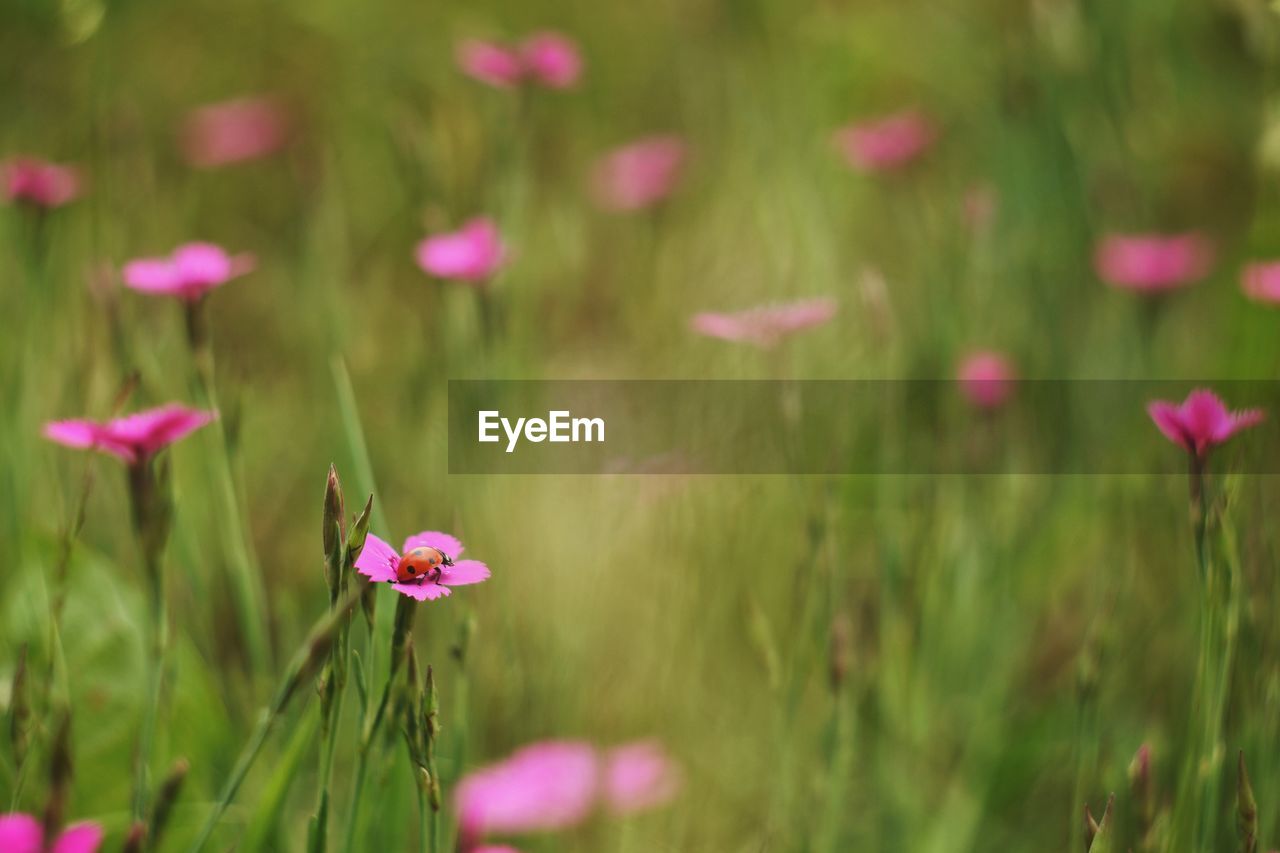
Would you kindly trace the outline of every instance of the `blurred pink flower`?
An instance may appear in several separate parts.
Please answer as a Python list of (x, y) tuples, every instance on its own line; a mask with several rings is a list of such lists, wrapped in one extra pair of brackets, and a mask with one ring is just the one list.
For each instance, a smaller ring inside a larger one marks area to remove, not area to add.
[(375, 582), (389, 582), (395, 590), (418, 601), (438, 599), (450, 595), (450, 587), (479, 583), (490, 577), (490, 571), (484, 563), (473, 560), (456, 560), (464, 549), (461, 542), (452, 536), (441, 532), (427, 531), (408, 537), (403, 546), (404, 554), (416, 548), (435, 548), (450, 558), (453, 564), (441, 567), (438, 578), (433, 579), (426, 577), (407, 583), (396, 582), (397, 576), (396, 569), (402, 557), (390, 545), (373, 534), (369, 534), (364, 547), (355, 564), (357, 570)]
[(474, 79), (489, 85), (502, 88), (509, 88), (520, 82), (525, 74), (525, 68), (519, 53), (498, 43), (473, 39), (468, 39), (459, 43), (456, 53), (456, 58), (459, 68), (466, 74)]
[(569, 88), (577, 83), (581, 75), (583, 63), (579, 49), (575, 42), (562, 34), (550, 31), (542, 31), (530, 35), (521, 45), (520, 51), (527, 74), (537, 81), (550, 88)]
[(581, 823), (592, 811), (597, 795), (598, 773), (596, 750), (589, 744), (578, 741), (545, 741), (521, 748), (504, 761), (469, 773), (458, 784), (456, 799), (462, 836), (473, 841), (489, 833), (513, 833), (561, 829)]
[(749, 343), (764, 348), (772, 348), (788, 336), (802, 330), (821, 325), (832, 319), (837, 309), (836, 300), (828, 298), (819, 298), (778, 305), (764, 306), (733, 313), (700, 313), (694, 316), (691, 323), (693, 330), (701, 334), (726, 340)]
[(1189, 285), (1207, 275), (1213, 263), (1213, 247), (1207, 239), (1195, 232), (1176, 235), (1144, 234), (1127, 235), (1111, 234), (1103, 238), (1097, 246), (1094, 259), (1096, 271), (1101, 279), (1112, 286), (1141, 293), (1156, 294)]
[(687, 145), (676, 135), (657, 135), (640, 139), (611, 151), (602, 157), (595, 166), (592, 179), (594, 195), (600, 207), (615, 211), (632, 211), (650, 207), (670, 195), (680, 180), (687, 154)]
[(1265, 419), (1265, 414), (1259, 409), (1229, 411), (1221, 400), (1212, 392), (1202, 388), (1191, 392), (1181, 405), (1164, 401), (1154, 401), (1148, 404), (1147, 411), (1157, 427), (1166, 437), (1197, 457), (1204, 457), (1211, 448), (1225, 442), (1238, 432), (1256, 425)]
[(131, 465), (144, 462), (156, 453), (216, 419), (218, 412), (192, 409), (179, 404), (169, 404), (104, 422), (81, 419), (48, 422), (44, 427), (43, 435), (54, 442), (77, 449), (92, 449), (113, 455)]
[(980, 408), (989, 409), (997, 408), (1006, 402), (1012, 394), (1017, 377), (1011, 361), (1001, 353), (993, 351), (976, 351), (965, 356), (959, 367), (957, 375), (961, 390), (970, 403)]
[(679, 791), (681, 780), (678, 768), (657, 741), (643, 741), (619, 746), (609, 751), (604, 757), (604, 794), (608, 808), (617, 815), (630, 814), (651, 809), (669, 803)]
[(123, 270), (124, 285), (140, 292), (178, 297), (187, 300), (195, 300), (232, 279), (251, 271), (255, 265), (254, 256), (246, 254), (231, 255), (215, 244), (195, 242), (180, 246), (168, 257), (135, 259), (126, 264)]
[(22, 813), (0, 814), (0, 851), (7, 853), (97, 853), (103, 837), (103, 830), (97, 823), (83, 822), (71, 825), (61, 832), (50, 844), (46, 845), (43, 827), (40, 821), (33, 817)]
[(481, 283), (493, 276), (507, 261), (507, 252), (494, 222), (490, 218), (482, 217), (468, 221), (458, 231), (433, 235), (420, 242), (416, 250), (417, 262), (424, 271), (439, 278)]
[(470, 848), (464, 853), (521, 853), (517, 848), (507, 845), (484, 845)]
[(24, 202), (47, 209), (61, 206), (75, 199), (81, 193), (81, 183), (78, 173), (74, 168), (31, 157), (15, 157), (0, 165), (0, 179), (5, 199), (10, 202)]
[(284, 109), (275, 99), (265, 96), (252, 96), (209, 105), (192, 110), (185, 121), (181, 139), (183, 152), (189, 163), (199, 168), (212, 168), (260, 158), (275, 152), (285, 144), (288, 133), (288, 122)]
[(1268, 303), (1274, 305), (1280, 305), (1280, 261), (1249, 263), (1244, 269), (1241, 276), (1241, 287), (1246, 296), (1255, 301)]
[(836, 144), (851, 167), (862, 172), (877, 172), (897, 169), (915, 160), (933, 144), (937, 133), (932, 121), (921, 111), (910, 109), (876, 119), (851, 124), (837, 130), (835, 136)]

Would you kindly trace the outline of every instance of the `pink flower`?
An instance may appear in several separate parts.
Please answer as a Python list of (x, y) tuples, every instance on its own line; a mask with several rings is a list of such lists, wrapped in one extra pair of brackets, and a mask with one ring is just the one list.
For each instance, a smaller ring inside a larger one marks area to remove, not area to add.
[(963, 394), (976, 408), (993, 409), (1005, 403), (1013, 393), (1016, 374), (1011, 362), (1003, 354), (992, 351), (976, 351), (966, 356), (961, 362), (957, 376)]
[(179, 404), (168, 404), (102, 423), (85, 419), (56, 421), (47, 423), (42, 431), (45, 437), (59, 444), (78, 449), (93, 449), (116, 456), (131, 465), (142, 463), (161, 450), (211, 422), (217, 417), (217, 412), (191, 409)]
[(459, 231), (430, 236), (418, 244), (416, 253), (419, 266), (427, 273), (441, 278), (472, 282), (479, 282), (489, 279), (506, 263), (507, 253), (493, 220), (482, 217), (468, 221)]
[(1241, 287), (1246, 296), (1253, 300), (1280, 306), (1280, 261), (1250, 263), (1244, 268), (1241, 278)]
[(520, 51), (527, 74), (547, 87), (559, 89), (571, 87), (577, 83), (581, 75), (583, 62), (577, 45), (564, 35), (549, 30), (531, 34), (522, 44)]
[(473, 840), (489, 833), (515, 833), (561, 829), (580, 823), (589, 815), (595, 805), (599, 772), (596, 751), (590, 744), (578, 741), (546, 741), (523, 747), (504, 761), (472, 772), (459, 781), (456, 797), (462, 836)]
[(255, 264), (254, 257), (246, 254), (232, 256), (219, 246), (207, 243), (189, 243), (179, 247), (168, 257), (136, 259), (125, 265), (123, 275), (125, 285), (140, 292), (173, 296), (195, 301), (209, 291), (222, 285), (231, 279), (251, 271)]
[(1266, 417), (1260, 409), (1229, 411), (1221, 400), (1211, 391), (1198, 389), (1191, 392), (1182, 404), (1160, 401), (1149, 402), (1147, 411), (1159, 430), (1169, 439), (1197, 457), (1203, 458), (1211, 448), (1225, 442), (1239, 431), (1257, 425)]
[(799, 331), (824, 324), (834, 317), (837, 309), (835, 299), (819, 298), (778, 305), (760, 307), (734, 313), (700, 313), (694, 316), (691, 323), (693, 329), (701, 334), (726, 340), (749, 343), (762, 348), (773, 348), (786, 337)]
[(1195, 232), (1177, 235), (1142, 234), (1134, 235), (1108, 234), (1098, 245), (1094, 256), (1095, 267), (1100, 278), (1112, 286), (1141, 293), (1156, 294), (1185, 286), (1206, 276), (1211, 269), (1214, 249), (1207, 239)]
[(485, 84), (501, 88), (509, 88), (519, 83), (525, 75), (525, 68), (519, 53), (498, 43), (480, 40), (468, 39), (459, 44), (456, 53), (456, 58), (460, 69), (469, 76)]
[(934, 124), (919, 110), (906, 110), (882, 118), (851, 124), (836, 131), (835, 142), (851, 167), (862, 172), (877, 172), (893, 170), (904, 166), (916, 159), (931, 146), (937, 135)]
[(283, 108), (271, 97), (253, 96), (212, 104), (193, 110), (184, 123), (181, 142), (184, 154), (189, 163), (199, 168), (212, 168), (257, 159), (275, 152), (285, 144), (288, 133), (288, 122)]
[(16, 157), (0, 165), (0, 179), (5, 199), (10, 202), (24, 202), (46, 209), (59, 207), (75, 199), (81, 193), (81, 182), (75, 169), (36, 158), (26, 157)]
[(471, 848), (465, 853), (521, 853), (518, 849), (514, 847), (506, 845), (484, 845)]
[(609, 152), (597, 162), (593, 172), (593, 191), (598, 204), (607, 210), (620, 211), (632, 211), (649, 207), (668, 197), (676, 187), (681, 177), (688, 150), (682, 139), (673, 135), (658, 135), (643, 138)]
[(436, 549), (447, 558), (443, 566), (435, 570), (435, 576), (427, 575), (406, 583), (397, 582), (397, 567), (402, 557), (389, 544), (372, 534), (368, 535), (365, 545), (355, 564), (357, 570), (375, 582), (388, 582), (400, 593), (420, 601), (437, 599), (450, 595), (450, 587), (480, 583), (490, 577), (490, 571), (484, 563), (473, 560), (456, 560), (464, 549), (460, 541), (446, 533), (427, 531), (408, 537), (403, 544), (403, 553), (407, 556), (410, 552), (420, 548)]
[(681, 784), (679, 771), (660, 744), (655, 741), (643, 741), (616, 747), (605, 755), (603, 788), (607, 806), (614, 814), (623, 815), (647, 810), (669, 803), (678, 792)]
[(0, 851), (7, 853), (97, 853), (103, 837), (103, 830), (97, 823), (85, 822), (74, 824), (63, 830), (53, 842), (46, 847), (42, 823), (34, 817), (19, 813), (11, 813), (0, 816)]

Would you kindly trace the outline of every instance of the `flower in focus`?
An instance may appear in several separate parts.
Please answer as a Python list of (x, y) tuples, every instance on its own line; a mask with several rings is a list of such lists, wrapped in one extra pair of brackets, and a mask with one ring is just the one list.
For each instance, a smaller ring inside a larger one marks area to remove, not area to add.
[(962, 360), (956, 375), (962, 392), (968, 401), (975, 406), (984, 409), (994, 409), (1005, 403), (1012, 394), (1016, 377), (1016, 373), (1009, 359), (1000, 353), (992, 351), (976, 351), (968, 355)]
[(469, 39), (459, 43), (456, 53), (456, 58), (460, 69), (469, 76), (485, 84), (501, 88), (509, 88), (520, 82), (525, 72), (521, 56), (518, 52), (493, 42)]
[(287, 140), (288, 123), (284, 110), (274, 99), (264, 96), (253, 96), (212, 104), (193, 110), (186, 119), (181, 134), (182, 150), (189, 163), (199, 168), (212, 168), (261, 158), (280, 149)]
[(74, 168), (31, 157), (17, 157), (0, 164), (0, 183), (6, 200), (10, 202), (24, 202), (41, 208), (50, 209), (61, 206), (75, 199), (81, 193), (81, 183), (78, 173)]
[(833, 299), (821, 298), (755, 308), (733, 313), (700, 313), (694, 316), (691, 323), (692, 328), (701, 334), (726, 340), (749, 343), (762, 348), (774, 347), (790, 334), (827, 323), (836, 314), (837, 304)]
[(1241, 288), (1245, 295), (1255, 301), (1267, 303), (1274, 305), (1280, 305), (1280, 261), (1252, 263), (1246, 266), (1242, 272), (1241, 281)]
[(216, 411), (195, 410), (178, 404), (169, 404), (104, 422), (81, 419), (47, 422), (42, 434), (51, 441), (76, 449), (92, 449), (113, 455), (131, 465), (141, 464), (161, 450), (211, 422), (217, 417)]
[(1203, 388), (1191, 392), (1181, 405), (1164, 401), (1154, 401), (1148, 404), (1147, 410), (1158, 429), (1168, 438), (1198, 458), (1203, 458), (1213, 447), (1224, 443), (1239, 431), (1257, 425), (1266, 417), (1260, 409), (1230, 411), (1214, 393)]
[(168, 257), (135, 259), (124, 266), (123, 275), (125, 285), (140, 292), (173, 296), (189, 300), (197, 300), (208, 291), (252, 270), (255, 264), (253, 256), (247, 254), (231, 255), (217, 245), (206, 243), (191, 243), (180, 246)]
[(592, 178), (593, 193), (598, 204), (605, 209), (622, 212), (647, 208), (663, 200), (673, 192), (680, 180), (687, 155), (687, 146), (681, 138), (673, 135), (657, 135), (640, 139), (607, 153), (596, 163)]
[(355, 568), (374, 582), (389, 582), (396, 591), (418, 601), (438, 599), (450, 595), (450, 587), (480, 583), (490, 577), (490, 571), (484, 563), (473, 560), (456, 560), (465, 548), (455, 537), (444, 533), (430, 531), (416, 534), (407, 538), (402, 546), (404, 555), (421, 548), (438, 550), (449, 559), (435, 571), (434, 577), (426, 575), (407, 582), (398, 582), (397, 567), (402, 559), (402, 554), (395, 551), (390, 545), (373, 534), (369, 534), (364, 547), (355, 563)]
[(679, 791), (681, 780), (677, 767), (657, 741), (642, 741), (617, 747), (609, 751), (604, 757), (603, 792), (607, 806), (613, 814), (624, 815), (647, 810), (669, 803)]
[(1097, 246), (1094, 261), (1097, 273), (1102, 280), (1115, 287), (1141, 293), (1156, 294), (1183, 287), (1203, 278), (1210, 271), (1213, 260), (1213, 247), (1207, 239), (1195, 232), (1176, 235), (1142, 234), (1134, 235), (1111, 234), (1103, 238)]
[(71, 825), (61, 832), (51, 843), (46, 844), (42, 823), (32, 816), (20, 813), (0, 814), (0, 851), (7, 853), (97, 853), (103, 837), (103, 830), (97, 823), (83, 822)]
[(458, 231), (433, 235), (420, 242), (416, 250), (417, 262), (424, 271), (439, 278), (473, 282), (482, 282), (492, 277), (507, 261), (507, 252), (494, 222), (488, 218), (482, 217), (468, 221)]
[(457, 805), (462, 833), (465, 838), (476, 839), (490, 833), (515, 833), (561, 829), (578, 824), (590, 814), (596, 800), (598, 776), (597, 756), (593, 745), (578, 741), (546, 741), (523, 747), (504, 761), (474, 771), (463, 778), (457, 788)]
[(911, 109), (877, 119), (847, 125), (835, 132), (836, 145), (852, 168), (864, 172), (880, 172), (898, 169), (915, 160), (933, 144), (937, 133), (932, 121), (919, 111)]
[(575, 42), (566, 36), (552, 31), (540, 31), (529, 36), (517, 48), (509, 47), (499, 42), (471, 39), (460, 41), (456, 51), (456, 60), (463, 73), (482, 83), (499, 88), (511, 88), (526, 81), (533, 81), (549, 88), (562, 89), (571, 87), (577, 83), (581, 75), (583, 63), (579, 49)]
[(561, 34), (550, 31), (542, 31), (533, 34), (524, 40), (520, 50), (528, 75), (549, 88), (569, 88), (576, 84), (581, 75), (583, 63), (578, 47), (572, 40)]

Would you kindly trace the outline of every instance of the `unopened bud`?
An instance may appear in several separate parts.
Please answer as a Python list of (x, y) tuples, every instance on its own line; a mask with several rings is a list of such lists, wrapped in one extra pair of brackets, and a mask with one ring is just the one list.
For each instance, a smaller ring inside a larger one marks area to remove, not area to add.
[(30, 744), (31, 712), (27, 666), (27, 647), (25, 643), (21, 648), (11, 684), (9, 732), (11, 748), (16, 768), (21, 768), (25, 761)]
[(181, 757), (174, 763), (159, 790), (151, 818), (149, 835), (152, 848), (157, 847), (181, 791), (190, 768), (189, 762)]
[(44, 816), (44, 832), (46, 838), (56, 838), (63, 825), (66, 808), (69, 797), (73, 771), (71, 737), (71, 717), (69, 711), (63, 711), (59, 720), (52, 744), (49, 759), (49, 791)]
[(1238, 826), (1242, 842), (1242, 853), (1256, 853), (1258, 824), (1257, 805), (1246, 768), (1243, 750), (1240, 750), (1238, 760), (1238, 779), (1237, 808)]
[(1128, 768), (1130, 788), (1138, 822), (1138, 832), (1141, 849), (1146, 849), (1151, 838), (1155, 816), (1155, 795), (1151, 772), (1151, 753), (1150, 746), (1144, 743), (1137, 751)]
[(141, 821), (135, 821), (131, 826), (125, 839), (122, 849), (124, 853), (140, 853), (144, 848), (147, 838), (147, 826)]
[[(336, 554), (338, 544), (345, 538), (345, 512), (341, 484), (335, 467), (331, 464), (327, 477), (324, 501), (323, 522), (323, 540), (324, 554), (328, 558)], [(331, 578), (329, 583), (334, 586), (335, 580)], [(340, 563), (340, 556), (332, 562)]]

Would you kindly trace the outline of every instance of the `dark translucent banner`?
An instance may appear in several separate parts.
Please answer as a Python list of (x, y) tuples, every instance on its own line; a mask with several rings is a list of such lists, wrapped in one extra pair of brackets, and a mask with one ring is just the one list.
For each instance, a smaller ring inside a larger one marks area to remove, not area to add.
[(1148, 407), (1157, 400), (1180, 405), (1194, 389), (1210, 389), (1230, 411), (1261, 410), (1261, 422), (1216, 421), (1210, 404), (1186, 410), (1185, 432), (1176, 420), (1165, 428), (1190, 448), (1199, 446), (1211, 469), (1261, 474), (1280, 474), (1280, 382), (1256, 380), (1202, 381), (1016, 381), (993, 390), (951, 381), (842, 380), (838, 381), (453, 381), (449, 383), (449, 471), (455, 474), (1034, 474), (1129, 474), (1186, 472), (1190, 452), (1156, 427)]

